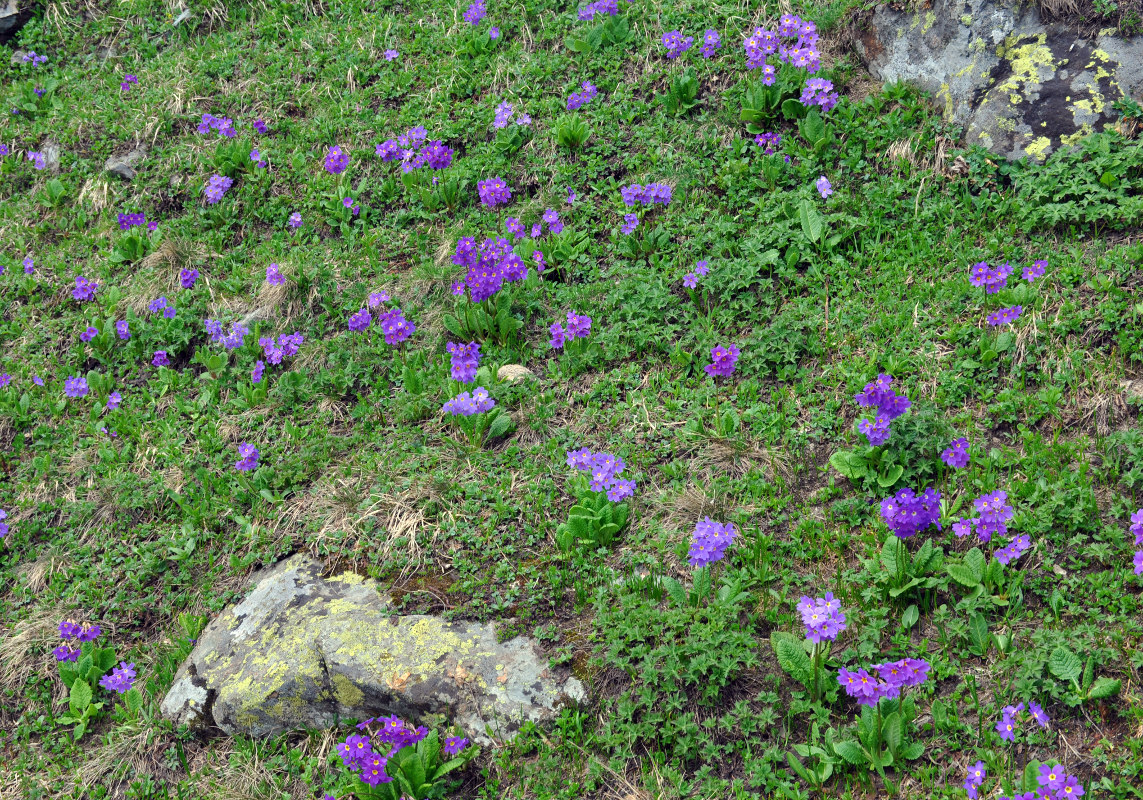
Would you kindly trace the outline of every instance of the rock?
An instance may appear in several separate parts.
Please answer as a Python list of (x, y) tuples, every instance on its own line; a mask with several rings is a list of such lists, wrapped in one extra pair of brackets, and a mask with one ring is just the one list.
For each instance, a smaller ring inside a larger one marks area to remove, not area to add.
[(935, 0), (924, 9), (910, 13), (879, 5), (863, 30), (858, 31), (856, 46), (871, 73), (883, 82), (909, 81), (932, 94), (949, 120), (965, 127), (967, 145), (979, 144), (1012, 160), (1027, 156), (1040, 160), (1058, 148), (1072, 146), (1088, 134), (1112, 127), (1117, 117), (1111, 105), (1123, 96), (1135, 96), (1143, 86), (1143, 42), (1123, 40), (1108, 29), (1087, 37), (1062, 23), (1043, 23), (1035, 3), (1009, 0)]
[(60, 174), (60, 162), (61, 152), (60, 147), (56, 142), (46, 141), (43, 146), (42, 151), (44, 155), (45, 166), (45, 170), (54, 175)]
[(493, 625), (447, 621), (427, 615), (395, 616), (372, 582), (350, 573), (323, 580), (318, 562), (298, 554), (254, 576), (253, 589), (243, 601), (219, 614), (205, 629), (160, 705), (163, 716), (176, 723), (202, 727), (216, 725), (229, 735), (268, 736), (299, 727), (329, 727), (339, 720), (397, 714), (413, 722), (432, 714), (446, 714), (477, 742), (489, 743), (486, 726), (499, 738), (511, 738), (525, 721), (548, 722), (564, 703), (586, 701), (586, 690), (577, 679), (553, 673), (531, 640), (521, 636), (499, 644)]
[(122, 156), (110, 156), (105, 163), (104, 169), (111, 174), (128, 181), (132, 180), (136, 173), (136, 167), (147, 154), (146, 146), (138, 145)]
[[(30, 2), (19, 3), (15, 0), (0, 0), (0, 44), (4, 44), (11, 40), (31, 17), (34, 9), (34, 4)], [(18, 53), (22, 59), (23, 53)], [(15, 53), (12, 61), (15, 63)]]
[[(17, 50), (13, 52), (10, 61), (10, 65), (14, 66), (23, 63), (23, 58), (27, 55), (27, 51), (21, 50)], [(0, 11), (0, 15), (4, 12)]]
[(501, 381), (505, 381), (510, 383), (519, 380), (531, 378), (535, 377), (534, 373), (521, 365), (512, 364), (508, 364), (500, 367), (497, 372), (497, 379)]

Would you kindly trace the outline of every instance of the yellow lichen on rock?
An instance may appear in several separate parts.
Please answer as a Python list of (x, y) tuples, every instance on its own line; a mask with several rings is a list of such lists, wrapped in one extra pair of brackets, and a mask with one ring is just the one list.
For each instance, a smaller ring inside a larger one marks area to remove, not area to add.
[(1048, 149), (1051, 145), (1050, 139), (1045, 136), (1038, 136), (1031, 143), (1025, 146), (1025, 150), (1029, 156), (1037, 160), (1043, 160)]

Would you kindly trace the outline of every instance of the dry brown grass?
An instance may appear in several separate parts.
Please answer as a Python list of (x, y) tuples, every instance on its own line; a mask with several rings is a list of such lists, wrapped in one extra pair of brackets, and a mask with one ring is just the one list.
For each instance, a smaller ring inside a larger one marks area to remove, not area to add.
[(51, 676), (55, 690), (53, 694), (60, 696), (64, 687), (59, 679), (55, 660), (51, 653), (52, 649), (59, 644), (58, 626), (60, 621), (69, 617), (65, 608), (51, 604), (44, 604), (36, 607), (28, 617), (15, 623), (0, 640), (0, 691), (20, 693), (32, 674)]

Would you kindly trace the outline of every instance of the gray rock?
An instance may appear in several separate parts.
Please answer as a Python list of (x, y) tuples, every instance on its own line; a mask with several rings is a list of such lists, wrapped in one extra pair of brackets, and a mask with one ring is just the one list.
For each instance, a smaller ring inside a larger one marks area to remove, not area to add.
[(136, 168), (148, 153), (144, 145), (137, 145), (123, 156), (110, 156), (105, 163), (104, 170), (120, 178), (128, 181), (132, 180), (136, 173)]
[(54, 142), (48, 141), (43, 144), (42, 150), (45, 162), (45, 170), (54, 175), (60, 174), (60, 164), (61, 150), (59, 145)]
[(511, 738), (526, 720), (541, 724), (553, 718), (562, 704), (585, 702), (587, 692), (576, 678), (554, 674), (529, 638), (519, 637), (499, 644), (492, 625), (448, 621), (425, 615), (395, 616), (372, 582), (350, 573), (321, 579), (319, 563), (299, 554), (255, 576), (251, 594), (209, 623), (161, 704), (162, 715), (176, 723), (202, 727), (216, 725), (230, 735), (268, 736), (299, 727), (329, 727), (339, 720), (397, 714), (410, 721), (445, 713), (477, 742), (490, 743), (486, 728), (497, 738)]
[[(28, 2), (19, 3), (15, 0), (0, 0), (0, 44), (4, 44), (11, 40), (31, 17), (34, 9), (34, 3)], [(21, 59), (24, 54), (20, 53)]]
[(522, 365), (514, 364), (501, 365), (497, 371), (497, 379), (503, 381), (511, 383), (515, 382), (519, 380), (534, 378), (535, 376), (533, 372)]
[(1011, 0), (934, 0), (929, 8), (914, 12), (898, 11), (880, 5), (857, 37), (856, 46), (873, 76), (886, 82), (906, 80), (933, 94), (947, 119), (965, 127), (967, 145), (979, 144), (1012, 160), (1026, 156), (1039, 160), (1060, 147), (1074, 146), (1083, 136), (1112, 127), (1117, 117), (1111, 105), (1123, 96), (1136, 95), (1143, 86), (1143, 43), (1121, 39), (1107, 29), (1088, 39), (1062, 23), (1043, 23), (1034, 3)]

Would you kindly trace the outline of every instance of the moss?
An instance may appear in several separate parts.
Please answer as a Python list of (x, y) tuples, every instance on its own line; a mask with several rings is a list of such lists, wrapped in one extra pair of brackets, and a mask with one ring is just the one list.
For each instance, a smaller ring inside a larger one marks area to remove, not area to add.
[(331, 679), (335, 698), (340, 705), (347, 708), (357, 708), (361, 706), (364, 701), (364, 693), (351, 681), (343, 675), (339, 674), (334, 674)]

